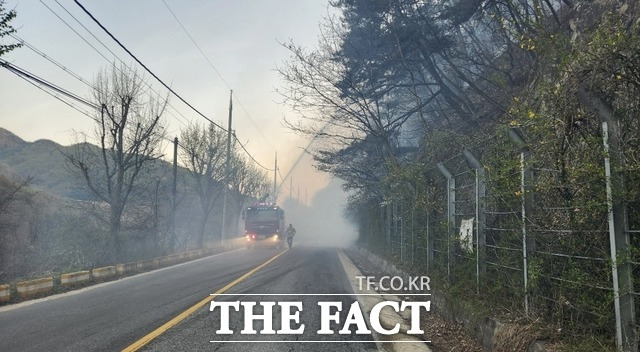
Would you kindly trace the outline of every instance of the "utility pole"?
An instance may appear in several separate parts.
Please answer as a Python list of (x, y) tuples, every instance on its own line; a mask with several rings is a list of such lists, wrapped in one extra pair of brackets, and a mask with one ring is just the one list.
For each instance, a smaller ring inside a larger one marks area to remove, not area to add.
[(275, 154), (274, 174), (273, 193), (273, 203), (275, 204), (277, 201), (277, 196), (276, 192), (277, 188), (277, 172), (278, 168), (277, 163), (277, 151)]
[(223, 193), (223, 204), (221, 232), (221, 242), (224, 242), (226, 229), (227, 207), (228, 189), (230, 169), (231, 153), (232, 122), (232, 90), (230, 91), (229, 110), (228, 122), (227, 135), (227, 152), (225, 166), (225, 173)]
[(177, 195), (177, 161), (178, 143), (178, 139), (179, 138), (175, 137), (173, 143), (174, 143), (173, 160), (173, 168), (172, 191), (171, 221), (170, 235), (170, 251), (173, 252), (175, 247), (176, 239), (176, 223)]

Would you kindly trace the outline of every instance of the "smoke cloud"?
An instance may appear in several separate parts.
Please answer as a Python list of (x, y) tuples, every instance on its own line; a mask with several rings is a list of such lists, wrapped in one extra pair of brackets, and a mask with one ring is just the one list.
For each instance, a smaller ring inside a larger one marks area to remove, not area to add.
[(293, 244), (303, 242), (308, 245), (347, 247), (354, 243), (358, 237), (356, 227), (344, 216), (348, 194), (343, 191), (338, 179), (331, 179), (327, 186), (316, 192), (308, 206), (304, 204), (304, 198), (301, 200), (294, 197), (287, 197), (283, 203), (287, 225), (291, 223), (298, 231)]

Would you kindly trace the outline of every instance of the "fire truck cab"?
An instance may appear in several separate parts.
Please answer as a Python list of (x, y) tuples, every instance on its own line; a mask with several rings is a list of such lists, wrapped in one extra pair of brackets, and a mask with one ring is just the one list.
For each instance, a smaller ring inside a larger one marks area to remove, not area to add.
[(278, 206), (272, 203), (258, 203), (246, 208), (243, 213), (243, 217), (245, 222), (245, 230), (246, 248), (252, 248), (260, 246), (265, 247), (281, 248), (283, 244), (285, 228), (285, 222), (284, 211)]

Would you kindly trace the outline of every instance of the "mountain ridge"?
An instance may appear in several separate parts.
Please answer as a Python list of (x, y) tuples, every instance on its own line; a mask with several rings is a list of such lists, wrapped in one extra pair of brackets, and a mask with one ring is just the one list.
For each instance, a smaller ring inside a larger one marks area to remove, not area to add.
[[(25, 141), (11, 131), (0, 127), (0, 174), (12, 179), (20, 179), (32, 178), (30, 185), (35, 188), (67, 198), (79, 200), (92, 200), (94, 196), (87, 191), (86, 185), (67, 169), (64, 153), (71, 153), (80, 145), (86, 144), (91, 148), (99, 148), (98, 146), (85, 142), (64, 146), (47, 139), (39, 139), (33, 142)], [(166, 161), (160, 160), (156, 167), (160, 169), (171, 167)]]

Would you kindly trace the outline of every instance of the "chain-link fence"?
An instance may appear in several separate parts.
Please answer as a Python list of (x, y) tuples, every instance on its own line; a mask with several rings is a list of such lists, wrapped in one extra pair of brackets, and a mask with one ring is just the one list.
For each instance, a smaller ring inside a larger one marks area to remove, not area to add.
[[(473, 292), (510, 310), (519, 309), (524, 315), (543, 318), (560, 330), (594, 332), (615, 337), (619, 350), (637, 351), (638, 311), (633, 301), (640, 291), (639, 280), (633, 280), (640, 272), (640, 201), (626, 197), (615, 178), (620, 169), (611, 169), (606, 133), (604, 143), (592, 144), (593, 150), (583, 151), (599, 162), (599, 167), (572, 165), (570, 177), (562, 166), (547, 164), (530, 150), (518, 130), (512, 129), (508, 134), (499, 134), (444, 160), (435, 160), (435, 165), (428, 165), (423, 177), (428, 184), (427, 206), (416, 206), (413, 199), (394, 199), (381, 203), (379, 217), (388, 247), (388, 252), (396, 261), (422, 268), (429, 274), (443, 278), (459, 292)], [(639, 187), (635, 172), (624, 176), (624, 186)]]

